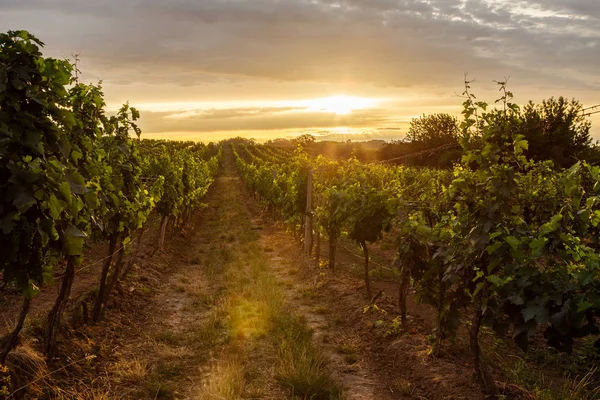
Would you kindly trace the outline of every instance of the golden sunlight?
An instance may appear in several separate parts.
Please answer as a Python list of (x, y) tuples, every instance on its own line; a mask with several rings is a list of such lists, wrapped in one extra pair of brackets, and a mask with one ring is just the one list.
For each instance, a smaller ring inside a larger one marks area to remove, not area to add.
[(378, 100), (354, 96), (340, 95), (330, 96), (331, 97), (309, 100), (303, 102), (306, 107), (306, 111), (312, 111), (332, 113), (339, 115), (347, 115), (356, 110), (361, 110), (374, 107), (378, 104)]

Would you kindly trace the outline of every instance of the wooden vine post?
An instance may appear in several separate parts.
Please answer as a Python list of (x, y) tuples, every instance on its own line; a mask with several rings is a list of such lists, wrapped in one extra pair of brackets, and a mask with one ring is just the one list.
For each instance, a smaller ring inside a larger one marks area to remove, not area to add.
[(305, 253), (310, 254), (312, 250), (313, 244), (313, 229), (312, 206), (312, 196), (313, 184), (312, 179), (313, 175), (312, 170), (309, 169), (307, 176), (307, 198), (305, 214), (304, 233), (304, 249)]

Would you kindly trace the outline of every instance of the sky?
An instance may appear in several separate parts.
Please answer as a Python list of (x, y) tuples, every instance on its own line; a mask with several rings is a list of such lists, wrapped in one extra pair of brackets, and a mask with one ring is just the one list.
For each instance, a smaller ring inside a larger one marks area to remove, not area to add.
[[(87, 82), (102, 82), (109, 111), (128, 101), (140, 110), (143, 137), (210, 141), (236, 136), (265, 140), (311, 133), (322, 139), (400, 139), (405, 136), (410, 120), (423, 114), (446, 112), (459, 115), (461, 109), (464, 74), (474, 81), (470, 86), (478, 98), (493, 102), (499, 95), (496, 82), (508, 78), (516, 103), (539, 102), (544, 98), (563, 96), (581, 101), (586, 107), (600, 103), (600, 0), (154, 0), (0, 0), (0, 31), (26, 29), (46, 43), (44, 55), (67, 59), (79, 52), (81, 79)], [(600, 140), (600, 113), (592, 117), (592, 135)]]

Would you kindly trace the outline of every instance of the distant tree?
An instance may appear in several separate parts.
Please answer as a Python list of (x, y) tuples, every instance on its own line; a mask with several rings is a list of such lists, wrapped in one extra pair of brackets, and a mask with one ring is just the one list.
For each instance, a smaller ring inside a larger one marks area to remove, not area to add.
[(591, 124), (583, 112), (583, 105), (575, 100), (568, 101), (563, 96), (556, 99), (553, 97), (538, 104), (529, 102), (523, 109), (521, 131), (529, 142), (528, 156), (536, 160), (552, 160), (558, 167), (568, 167), (575, 163), (578, 159), (583, 158), (587, 155), (592, 144), (590, 133)]
[(423, 148), (432, 148), (441, 146), (445, 144), (458, 143), (459, 131), (459, 126), (457, 118), (448, 114), (442, 113), (436, 114), (424, 115), (411, 121), (409, 129), (406, 136), (406, 141), (414, 143), (417, 142), (423, 145)]
[(302, 134), (295, 139), (296, 143), (300, 145), (304, 148), (314, 143), (316, 138), (312, 135), (308, 134)]

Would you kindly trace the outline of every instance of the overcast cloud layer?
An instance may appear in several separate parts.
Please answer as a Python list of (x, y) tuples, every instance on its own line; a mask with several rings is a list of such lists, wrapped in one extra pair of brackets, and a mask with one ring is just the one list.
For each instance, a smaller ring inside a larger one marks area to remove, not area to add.
[[(477, 80), (476, 91), (493, 100), (495, 87), (491, 80), (511, 76), (511, 87), (520, 102), (562, 95), (579, 98), (585, 105), (600, 104), (600, 0), (461, 0), (336, 0), (247, 0), (166, 0), (0, 0), (0, 30), (27, 29), (47, 43), (47, 54), (64, 57), (81, 51), (81, 67), (87, 80), (103, 79), (108, 99), (112, 107), (125, 100), (146, 105), (148, 113), (142, 113), (147, 133), (189, 132), (187, 137), (206, 138), (205, 132), (228, 132), (270, 129), (278, 137), (277, 130), (316, 129), (343, 126), (362, 130), (371, 128), (376, 136), (384, 126), (404, 126), (411, 116), (440, 111), (459, 112), (460, 100), (451, 95), (460, 90), (464, 71)], [(289, 111), (283, 101), (324, 97), (339, 93), (383, 99), (377, 108), (345, 116)], [(185, 103), (168, 111), (159, 111), (153, 103)], [(260, 101), (282, 101), (281, 109), (261, 106)], [(220, 106), (209, 106), (212, 100)]]

